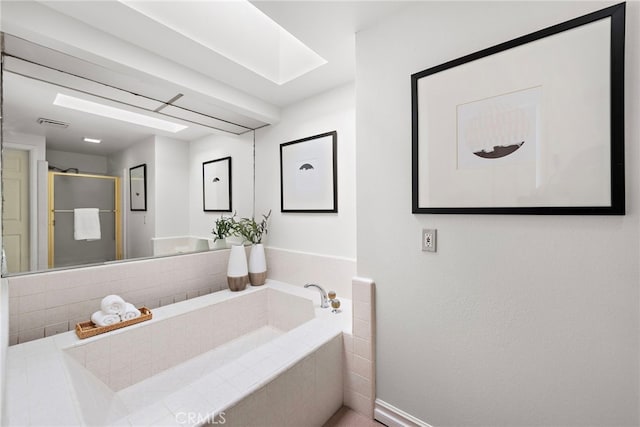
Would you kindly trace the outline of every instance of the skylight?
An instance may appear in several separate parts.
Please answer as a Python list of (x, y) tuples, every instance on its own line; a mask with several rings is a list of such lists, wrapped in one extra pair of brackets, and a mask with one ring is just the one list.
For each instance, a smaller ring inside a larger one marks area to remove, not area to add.
[(143, 126), (175, 133), (187, 128), (187, 126), (161, 119), (106, 105), (62, 94), (58, 93), (53, 103), (55, 105), (87, 113), (131, 123)]
[(246, 0), (194, 2), (184, 2), (176, 1), (154, 2), (127, 0), (118, 1), (155, 21), (254, 72), (259, 75), (279, 85), (286, 83), (327, 63), (325, 59), (316, 53), (261, 11)]

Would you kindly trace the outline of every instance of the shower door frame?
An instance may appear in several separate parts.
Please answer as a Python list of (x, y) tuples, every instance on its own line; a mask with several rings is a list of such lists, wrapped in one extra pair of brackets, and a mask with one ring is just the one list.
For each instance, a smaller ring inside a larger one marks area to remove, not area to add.
[(114, 184), (114, 202), (115, 228), (115, 260), (123, 260), (122, 243), (122, 230), (120, 177), (114, 176), (87, 174), (77, 173), (49, 172), (48, 177), (48, 264), (49, 268), (54, 268), (54, 250), (55, 246), (54, 235), (55, 218), (54, 187), (55, 176), (76, 177), (103, 179), (112, 180)]

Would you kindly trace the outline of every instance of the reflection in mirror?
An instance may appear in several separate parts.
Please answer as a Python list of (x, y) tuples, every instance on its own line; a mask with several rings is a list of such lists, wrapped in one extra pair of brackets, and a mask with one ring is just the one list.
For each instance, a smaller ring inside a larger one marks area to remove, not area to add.
[[(2, 81), (2, 194), (4, 198), (2, 217), (3, 241), (8, 273), (12, 274), (146, 257), (170, 255), (214, 249), (212, 229), (220, 212), (206, 212), (203, 205), (203, 163), (230, 156), (233, 161), (233, 210), (242, 216), (253, 216), (253, 130), (265, 124), (236, 114), (233, 120), (219, 118), (220, 107), (212, 106), (218, 117), (173, 105), (178, 98), (181, 105), (207, 105), (205, 100), (176, 93), (174, 88), (149, 85), (115, 72), (4, 34)], [(121, 82), (123, 88), (114, 87), (113, 81)]]

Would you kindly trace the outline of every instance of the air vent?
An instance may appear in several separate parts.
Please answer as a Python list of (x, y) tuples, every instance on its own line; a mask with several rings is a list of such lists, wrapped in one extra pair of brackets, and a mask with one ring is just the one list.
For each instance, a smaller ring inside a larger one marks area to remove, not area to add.
[(52, 119), (42, 118), (38, 118), (37, 121), (40, 125), (57, 128), (67, 128), (69, 125), (69, 123), (58, 121)]

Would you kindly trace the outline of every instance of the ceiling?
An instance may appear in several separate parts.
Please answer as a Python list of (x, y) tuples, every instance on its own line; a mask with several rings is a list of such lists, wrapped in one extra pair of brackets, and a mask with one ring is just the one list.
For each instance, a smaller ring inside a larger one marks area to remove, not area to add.
[[(125, 102), (127, 109), (136, 110), (142, 108), (149, 111), (178, 96), (178, 101), (160, 111), (190, 126), (188, 130), (166, 136), (184, 140), (193, 140), (214, 132), (212, 127), (238, 133), (278, 121), (280, 109), (306, 98), (355, 80), (355, 34), (403, 8), (410, 3), (397, 1), (257, 1), (254, 5), (327, 61), (325, 65), (281, 85), (255, 73), (182, 34), (117, 1), (13, 1), (2, 0), (2, 31), (17, 36), (14, 42), (19, 57), (29, 61), (16, 65), (15, 74), (4, 77), (5, 129), (45, 135), (49, 148), (103, 155), (119, 150), (131, 143), (161, 132), (134, 125), (63, 109), (51, 103), (57, 92), (73, 94), (71, 89), (62, 90), (51, 83), (98, 95), (102, 100)], [(45, 129), (36, 123), (37, 116), (72, 123), (67, 129)], [(23, 77), (25, 68), (33, 68), (29, 60), (51, 68), (36, 70), (37, 79)], [(104, 140), (103, 144), (80, 144), (81, 137), (93, 135)], [(209, 1), (194, 2), (196, 11), (206, 14)], [(20, 38), (31, 40), (38, 45), (20, 45)], [(195, 113), (201, 113), (196, 121), (205, 125), (193, 124)], [(76, 76), (62, 75), (55, 70), (61, 70)]]

